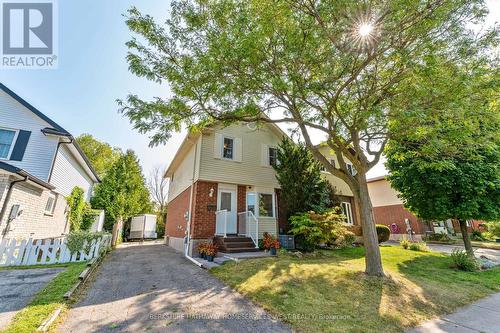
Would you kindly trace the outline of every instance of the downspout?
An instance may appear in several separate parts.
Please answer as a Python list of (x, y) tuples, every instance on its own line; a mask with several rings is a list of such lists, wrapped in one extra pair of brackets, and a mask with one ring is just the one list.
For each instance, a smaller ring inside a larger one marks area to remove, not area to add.
[(197, 143), (195, 143), (194, 158), (193, 169), (191, 187), (190, 191), (189, 208), (188, 212), (187, 231), (187, 242), (185, 250), (185, 257), (189, 260), (196, 264), (197, 266), (202, 267), (202, 264), (197, 261), (190, 256), (189, 254), (189, 250), (191, 241), (190, 236), (190, 232), (192, 216), (192, 207), (193, 197), (194, 187), (195, 177), (197, 158)]
[[(7, 192), (5, 200), (0, 213), (0, 225), (3, 220), (8, 204), (10, 200), (11, 195), (14, 185), (21, 182), (25, 182), (29, 180), (29, 179), (28, 175), (27, 177), (26, 175), (24, 179), (15, 180), (10, 183), (9, 186), (8, 192)], [(7, 221), (5, 228), (2, 231), (2, 237), (5, 236), (8, 230), (11, 221)]]

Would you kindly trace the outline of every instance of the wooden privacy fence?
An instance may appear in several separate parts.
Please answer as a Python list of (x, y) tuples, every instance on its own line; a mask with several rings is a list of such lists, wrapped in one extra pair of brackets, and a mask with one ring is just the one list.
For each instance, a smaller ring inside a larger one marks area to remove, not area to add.
[(13, 239), (2, 239), (0, 242), (0, 266), (40, 265), (51, 264), (86, 261), (99, 256), (101, 250), (110, 248), (111, 240), (111, 235), (105, 235), (90, 242), (90, 246), (85, 242), (82, 250), (73, 253), (67, 248), (67, 238), (59, 238), (38, 240), (28, 239), (19, 240)]

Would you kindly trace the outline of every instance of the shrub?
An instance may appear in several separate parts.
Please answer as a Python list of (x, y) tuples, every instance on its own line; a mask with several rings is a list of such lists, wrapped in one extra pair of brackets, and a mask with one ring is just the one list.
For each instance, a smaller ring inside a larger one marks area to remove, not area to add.
[(427, 246), (425, 242), (410, 242), (409, 246), (409, 250), (423, 252), (429, 252), (429, 248)]
[(451, 257), (455, 267), (460, 270), (473, 272), (471, 271), (477, 271), (479, 268), (479, 264), (475, 258), (474, 256), (469, 255), (466, 251), (458, 249), (456, 249), (451, 253)]
[(471, 239), (474, 240), (479, 241), (483, 241), (484, 239), (483, 235), (482, 235), (481, 231), (477, 230), (473, 230), (471, 234)]
[(384, 225), (376, 224), (376, 230), (379, 244), (380, 243), (385, 242), (389, 240), (390, 236), (390, 230), (388, 226)]
[(106, 234), (105, 232), (91, 232), (87, 231), (77, 230), (78, 231), (73, 231), (68, 234), (67, 239), (67, 246), (72, 254), (76, 252), (82, 251), (86, 252), (90, 251), (91, 243), (93, 240), (98, 239)]
[(407, 249), (409, 248), (411, 243), (406, 237), (402, 237), (399, 242), (403, 249)]
[(440, 233), (434, 233), (426, 236), (425, 239), (427, 241), (434, 241), (451, 242), (452, 240), (448, 234)]
[(490, 238), (500, 238), (500, 221), (496, 221), (494, 222), (490, 222), (486, 223), (486, 226), (489, 234), (495, 236)]
[(290, 221), (292, 228), (290, 232), (296, 236), (296, 243), (297, 247), (305, 251), (312, 251), (317, 246), (322, 243), (329, 246), (342, 247), (351, 246), (355, 238), (354, 234), (349, 230), (344, 222), (345, 220), (341, 213), (341, 209), (337, 207), (324, 213), (320, 214), (312, 212), (298, 214), (291, 217)]

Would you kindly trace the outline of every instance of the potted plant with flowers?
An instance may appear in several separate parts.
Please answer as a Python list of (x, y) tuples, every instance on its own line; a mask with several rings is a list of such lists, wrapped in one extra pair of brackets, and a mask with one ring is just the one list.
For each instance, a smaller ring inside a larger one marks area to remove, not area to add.
[(211, 244), (207, 244), (205, 248), (206, 257), (207, 261), (212, 262), (213, 262), (216, 255), (217, 255), (218, 249), (216, 244), (210, 243)]
[(203, 242), (202, 242), (197, 245), (197, 250), (199, 254), (199, 257), (205, 259), (206, 255), (206, 249), (207, 243)]

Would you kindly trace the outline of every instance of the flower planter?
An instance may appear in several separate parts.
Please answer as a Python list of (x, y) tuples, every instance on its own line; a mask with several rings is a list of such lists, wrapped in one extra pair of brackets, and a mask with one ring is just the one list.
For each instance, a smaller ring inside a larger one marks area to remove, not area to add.
[(271, 256), (272, 255), (276, 255), (277, 253), (277, 252), (276, 248), (271, 248), (270, 251)]
[(212, 256), (207, 255), (206, 257), (207, 261), (212, 262), (214, 261), (214, 257)]

